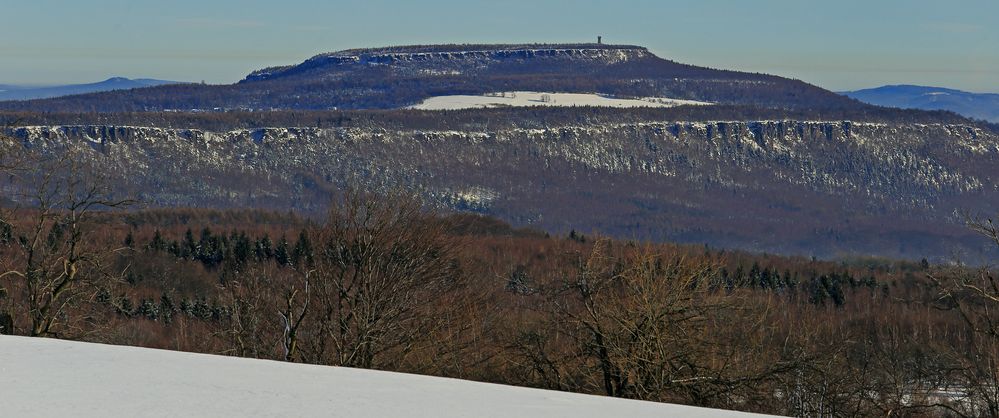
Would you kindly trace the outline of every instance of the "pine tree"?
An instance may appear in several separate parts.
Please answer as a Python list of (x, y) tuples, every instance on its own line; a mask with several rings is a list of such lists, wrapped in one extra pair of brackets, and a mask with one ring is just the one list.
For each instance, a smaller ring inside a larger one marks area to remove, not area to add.
[(290, 264), (291, 260), (290, 257), (289, 248), (288, 250), (289, 245), (285, 237), (283, 235), (276, 246), (274, 253), (274, 257), (278, 264), (284, 266)]
[(169, 294), (163, 293), (160, 298), (159, 311), (162, 317), (166, 323), (170, 323), (172, 319), (174, 313), (177, 312), (178, 308)]
[(153, 251), (158, 252), (166, 250), (168, 246), (166, 242), (163, 238), (161, 233), (159, 229), (156, 229), (154, 235), (154, 236), (150, 243), (147, 246), (148, 249)]
[(180, 247), (180, 254), (179, 254), (181, 258), (192, 259), (196, 258), (199, 251), (198, 244), (195, 240), (193, 235), (193, 231), (189, 228), (185, 232), (184, 240)]
[(827, 289), (822, 280), (825, 280), (824, 275), (821, 281), (818, 277), (813, 276), (808, 282), (809, 298), (809, 302), (815, 305), (824, 305), (827, 298), (829, 297)]
[(234, 235), (231, 240), (232, 244), (232, 254), (234, 258), (234, 264), (238, 267), (243, 267), (248, 262), (252, 252), (251, 245), (247, 236), (242, 232), (237, 235), (236, 236), (234, 231)]
[(123, 244), (126, 248), (133, 249), (134, 247), (134, 237), (132, 231), (129, 231), (124, 240), (123, 239)]
[(754, 287), (762, 287), (761, 278), (761, 270), (760, 266), (758, 262), (754, 262), (750, 270), (748, 279), (751, 286)]
[(257, 261), (263, 261), (269, 259), (273, 256), (273, 244), (268, 235), (265, 234), (262, 238), (257, 241), (254, 250)]
[(828, 279), (823, 282), (823, 285), (827, 287), (827, 291), (834, 303), (838, 307), (842, 307), (845, 303), (845, 295), (843, 292), (840, 280)]
[(296, 243), (292, 251), (291, 260), (294, 265), (300, 268), (305, 268), (312, 265), (313, 259), (313, 252), (312, 247), (305, 230), (302, 230)]

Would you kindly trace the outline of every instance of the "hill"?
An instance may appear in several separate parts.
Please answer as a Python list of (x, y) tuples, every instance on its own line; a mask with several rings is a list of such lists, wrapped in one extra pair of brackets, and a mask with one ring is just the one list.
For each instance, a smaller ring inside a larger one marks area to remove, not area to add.
[(11, 85), (0, 85), (0, 101), (9, 100), (25, 100), (40, 99), (107, 91), (124, 90), (170, 84), (179, 84), (178, 82), (152, 79), (131, 79), (120, 77), (113, 77), (103, 81), (94, 83), (38, 87), (31, 87)]
[(37, 111), (98, 112), (188, 110), (361, 109), (388, 109), (414, 105), (430, 97), (448, 95), (471, 95), (507, 91), (525, 91), (591, 93), (623, 97), (660, 97), (716, 103), (799, 109), (862, 109), (868, 106), (804, 82), (775, 76), (713, 69), (679, 63), (658, 57), (643, 47), (624, 45), (583, 44), (533, 44), (529, 45), (443, 45), (356, 49), (317, 55), (299, 64), (254, 71), (239, 83), (228, 85), (206, 85), (190, 84), (161, 86), (131, 91), (106, 92), (74, 97), (33, 101), (0, 103), (0, 109)]
[(312, 416), (335, 417), (597, 417), (618, 416), (641, 417), (681, 416), (707, 418), (764, 416), (752, 414), (515, 387), (450, 379), (357, 369), (328, 367), (36, 338), (0, 336), (0, 358), (17, 361), (0, 361), (0, 392), (4, 393), (4, 414), (21, 417), (99, 417), (114, 416), (261, 417)]
[(841, 94), (870, 104), (891, 107), (930, 110), (946, 110), (955, 112), (964, 116), (999, 123), (999, 94), (973, 93), (957, 90), (944, 88), (909, 85), (891, 85), (876, 88), (845, 92)]
[(322, 214), (336, 191), (353, 185), (380, 192), (402, 187), (414, 190), (439, 207), (490, 214), (521, 226), (531, 226), (554, 232), (599, 232), (623, 238), (707, 244), (718, 247), (829, 257), (852, 254), (940, 260), (959, 253), (965, 261), (983, 260), (980, 240), (964, 226), (961, 213), (983, 214), (999, 206), (995, 162), (999, 160), (999, 134), (981, 127), (961, 123), (861, 122), (837, 120), (747, 119), (732, 121), (706, 119), (703, 113), (716, 106), (692, 106), (667, 109), (524, 108), (432, 112), (260, 113), (99, 115), (86, 117), (109, 124), (63, 125), (81, 119), (24, 119), (25, 123), (50, 123), (3, 130), (20, 144), (55, 154), (74, 150), (81, 159), (92, 162), (120, 193), (131, 193), (153, 207), (252, 207)]
[[(641, 46), (592, 44), (527, 44), (519, 45), (435, 45), (358, 49), (319, 54), (299, 64), (257, 70), (233, 85), (180, 84), (21, 102), (0, 102), (0, 125), (17, 124), (1, 131), (32, 148), (55, 155), (74, 149), (122, 193), (131, 193), (153, 207), (251, 207), (321, 214), (337, 191), (352, 186), (378, 191), (409, 187), (440, 208), (491, 214), (519, 226), (531, 226), (554, 232), (599, 232), (621, 238), (708, 244), (728, 248), (829, 257), (851, 254), (939, 260), (956, 254), (966, 261), (985, 259), (980, 242), (966, 230), (961, 213), (981, 214), (999, 207), (995, 162), (999, 160), (999, 128), (946, 111), (907, 110), (870, 105), (802, 82), (775, 76), (697, 67), (660, 58)], [(598, 104), (606, 107), (513, 107), (543, 103), (545, 95), (558, 104)], [(495, 97), (498, 92), (517, 93), (517, 97)], [(499, 106), (487, 109), (458, 109), (470, 106)]]

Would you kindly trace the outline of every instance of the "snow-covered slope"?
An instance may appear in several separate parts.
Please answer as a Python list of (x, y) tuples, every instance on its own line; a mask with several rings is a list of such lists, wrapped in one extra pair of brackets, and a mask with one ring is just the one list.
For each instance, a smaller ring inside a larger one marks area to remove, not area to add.
[(747, 417), (759, 415), (657, 403), (627, 400), (387, 372), (318, 366), (36, 338), (0, 336), (0, 415), (14, 417), (310, 417), (556, 417)]
[(646, 107), (670, 107), (684, 105), (710, 105), (711, 103), (689, 100), (662, 98), (620, 99), (596, 94), (576, 93), (549, 93), (525, 91), (495, 93), (486, 95), (450, 95), (433, 97), (409, 108), (424, 110), (451, 110), (475, 108), (506, 107), (553, 106), (569, 107), (576, 106), (595, 106), (621, 108)]

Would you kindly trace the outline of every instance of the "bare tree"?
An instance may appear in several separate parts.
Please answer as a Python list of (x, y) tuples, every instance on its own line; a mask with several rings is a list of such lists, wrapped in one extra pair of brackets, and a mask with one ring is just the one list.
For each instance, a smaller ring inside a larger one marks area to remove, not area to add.
[(309, 331), (311, 357), (328, 364), (367, 368), (400, 364), (407, 355), (422, 344), (433, 344), (426, 338), (445, 325), (438, 314), (449, 307), (440, 305), (464, 283), (457, 256), (459, 245), (457, 240), (449, 236), (447, 226), (441, 219), (425, 213), (419, 200), (402, 192), (385, 197), (374, 197), (357, 192), (349, 192), (330, 209), (326, 223), (319, 232), (315, 271), (310, 278), (311, 292), (315, 293), (314, 322)]
[[(549, 324), (536, 332), (524, 334), (514, 347), (549, 386), (585, 392), (601, 392), (610, 396), (724, 407), (745, 407), (751, 396), (762, 396), (760, 386), (799, 366), (795, 357), (780, 357), (781, 350), (769, 348), (775, 334), (767, 325), (768, 305), (748, 302), (739, 293), (719, 286), (716, 260), (681, 253), (661, 254), (654, 247), (613, 249), (608, 240), (598, 239), (587, 254), (576, 254), (573, 270), (566, 272), (564, 277), (548, 282), (541, 291), (549, 307)], [(739, 332), (732, 332), (732, 323), (741, 323)]]
[(74, 323), (86, 319), (74, 315), (71, 310), (79, 301), (96, 299), (109, 273), (105, 268), (116, 249), (98, 247), (95, 243), (96, 226), (93, 221), (96, 212), (124, 207), (132, 203), (130, 199), (114, 198), (110, 188), (100, 185), (72, 152), (68, 151), (55, 159), (33, 155), (19, 161), (31, 165), (21, 165), (9, 175), (3, 187), (14, 195), (17, 206), (0, 211), (0, 225), (4, 232), (0, 263), (0, 292), (8, 295), (6, 306), (14, 331), (34, 336), (59, 336), (79, 330)]
[[(955, 312), (967, 327), (968, 333), (962, 341), (954, 341), (949, 351), (956, 367), (947, 388), (951, 390), (950, 402), (941, 402), (937, 405), (955, 414), (965, 416), (999, 416), (999, 280), (989, 266), (975, 270), (959, 267), (934, 272), (930, 277), (938, 292), (934, 305), (940, 309)], [(999, 247), (999, 226), (990, 219), (979, 220), (971, 219), (969, 226)]]
[(310, 270), (303, 273), (300, 287), (296, 284), (286, 290), (284, 300), (284, 309), (278, 312), (284, 326), (283, 335), (283, 342), (284, 360), (290, 362), (294, 361), (298, 353), (299, 337), (299, 332), (309, 312), (309, 308), (311, 300), (310, 276), (314, 270)]

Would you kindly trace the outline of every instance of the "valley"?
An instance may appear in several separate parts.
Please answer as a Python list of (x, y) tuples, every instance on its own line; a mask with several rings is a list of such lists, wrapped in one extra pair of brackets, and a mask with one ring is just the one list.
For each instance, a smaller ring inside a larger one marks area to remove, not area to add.
[[(684, 64), (637, 45), (610, 45), (599, 43), (438, 44), (346, 49), (249, 72), (234, 84), (184, 83), (0, 102), (0, 335), (0, 352), (29, 359), (0, 367), (17, 377), (0, 382), (0, 391), (17, 393), (16, 411), (31, 415), (43, 391), (69, 401), (50, 410), (62, 415), (75, 412), (177, 415), (409, 415), (423, 407), (427, 416), (469, 415), (526, 416), (628, 415), (743, 416), (729, 410), (802, 416), (999, 416), (995, 273), (989, 266), (999, 255), (999, 229), (990, 218), (999, 205), (999, 125), (938, 108), (922, 110), (871, 105), (794, 78)], [(231, 356), (241, 359), (21, 338), (44, 337)], [(120, 405), (81, 388), (129, 395)]]

